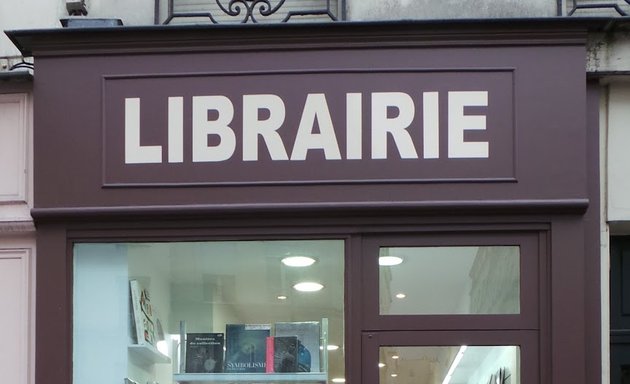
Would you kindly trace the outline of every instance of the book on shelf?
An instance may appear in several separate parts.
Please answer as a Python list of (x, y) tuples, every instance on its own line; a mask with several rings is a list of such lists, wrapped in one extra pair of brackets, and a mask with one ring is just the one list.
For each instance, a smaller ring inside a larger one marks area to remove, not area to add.
[(225, 372), (230, 373), (262, 373), (266, 372), (266, 340), (271, 334), (271, 324), (226, 324), (225, 341), (226, 348), (225, 363)]
[(219, 373), (223, 371), (223, 363), (224, 333), (188, 333), (186, 336), (186, 358), (185, 373)]
[(317, 321), (306, 321), (304, 322), (279, 322), (274, 324), (275, 333), (275, 337), (295, 336), (298, 340), (298, 347), (297, 372), (320, 372), (320, 342), (321, 336), (320, 323)]
[(150, 299), (150, 295), (148, 289), (142, 287), (140, 283), (135, 279), (129, 281), (130, 288), (132, 307), (135, 336), (135, 340), (137, 344), (151, 345), (155, 347), (155, 339), (156, 335), (153, 311)]
[(298, 356), (299, 342), (296, 336), (267, 337), (267, 347), (266, 372), (269, 373), (275, 372), (279, 373), (292, 372), (298, 372)]

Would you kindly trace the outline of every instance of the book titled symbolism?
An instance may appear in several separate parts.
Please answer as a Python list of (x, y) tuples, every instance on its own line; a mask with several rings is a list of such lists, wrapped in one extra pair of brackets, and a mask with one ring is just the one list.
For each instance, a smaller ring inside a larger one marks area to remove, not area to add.
[(226, 324), (226, 347), (225, 372), (232, 373), (241, 373), (266, 372), (266, 338), (270, 336), (271, 324)]
[(186, 336), (186, 373), (220, 373), (223, 369), (223, 357), (224, 337), (224, 333), (188, 333)]

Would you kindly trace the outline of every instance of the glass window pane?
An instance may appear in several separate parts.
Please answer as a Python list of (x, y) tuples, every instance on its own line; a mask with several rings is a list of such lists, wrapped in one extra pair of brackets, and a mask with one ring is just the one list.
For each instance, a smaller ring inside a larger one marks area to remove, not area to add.
[[(125, 377), (142, 384), (151, 383), (170, 384), (187, 379), (177, 375), (219, 375), (247, 373), (264, 374), (278, 373), (290, 375), (298, 371), (326, 379), (344, 377), (344, 240), (248, 241), (76, 244), (74, 248), (74, 306), (73, 336), (74, 384), (122, 384)], [(267, 351), (273, 344), (275, 353), (284, 345), (290, 354), (278, 364), (272, 358), (274, 369), (267, 367)], [(251, 361), (241, 359), (245, 344)], [(300, 292), (297, 283), (312, 283)], [(334, 345), (340, 348), (326, 353)], [(266, 336), (276, 336), (277, 341)]]
[(380, 384), (469, 384), (473, 383), (512, 384), (520, 384), (520, 348), (516, 346), (429, 346), (425, 347), (381, 347), (379, 359)]
[(520, 314), (520, 258), (518, 246), (457, 246), (455, 247), (381, 247), (379, 257), (379, 289), (380, 315), (476, 314)]

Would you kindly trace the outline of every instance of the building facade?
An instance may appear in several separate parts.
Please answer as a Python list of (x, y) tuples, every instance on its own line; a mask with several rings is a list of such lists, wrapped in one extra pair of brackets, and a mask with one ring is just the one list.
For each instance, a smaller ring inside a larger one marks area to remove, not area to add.
[[(12, 309), (3, 319), (6, 328), (19, 330), (3, 348), (3, 380), (28, 383), (161, 382), (399, 382), (614, 383), (627, 381), (624, 280), (628, 212), (627, 157), (630, 53), (627, 32), (628, 2), (494, 2), (425, 4), (402, 1), (278, 2), (278, 9), (255, 2), (197, 4), (193, 2), (68, 2), (22, 3), (0, 13), (0, 21), (10, 39), (2, 39), (1, 134), (3, 139), (1, 243), (2, 303)], [(283, 326), (316, 323), (320, 343), (309, 349), (309, 370), (239, 371), (230, 324), (269, 325), (269, 336), (283, 337)], [(193, 354), (211, 351), (190, 345), (195, 337), (221, 337), (225, 352), (196, 366)], [(323, 286), (319, 297), (296, 291), (293, 285), (307, 277)], [(313, 271), (280, 263), (288, 256), (309, 256)], [(400, 266), (384, 265), (387, 255), (401, 259)], [(146, 307), (134, 309), (136, 292)], [(264, 26), (233, 26), (240, 21)]]

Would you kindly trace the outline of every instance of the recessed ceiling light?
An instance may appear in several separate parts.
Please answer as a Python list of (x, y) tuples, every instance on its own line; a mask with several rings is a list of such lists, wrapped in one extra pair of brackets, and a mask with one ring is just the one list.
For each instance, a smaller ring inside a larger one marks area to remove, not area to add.
[(395, 373), (393, 373), (389, 376), (393, 377), (397, 377), (399, 375)]
[(378, 363), (378, 367), (381, 368), (385, 367), (386, 365), (383, 363)]
[(333, 378), (332, 381), (334, 383), (344, 383), (346, 382), (345, 378)]
[(287, 298), (287, 296), (285, 295), (278, 295), (277, 298), (279, 300), (286, 300)]
[(322, 284), (314, 282), (301, 282), (294, 285), (293, 288), (298, 291), (303, 292), (315, 292), (320, 291), (324, 287)]
[(395, 359), (399, 359), (399, 356), (398, 355), (394, 355), (390, 358)]
[(287, 266), (294, 267), (306, 267), (311, 265), (315, 263), (315, 259), (305, 256), (290, 256), (282, 259), (281, 262)]
[(394, 266), (402, 263), (403, 259), (397, 256), (383, 256), (379, 257), (379, 265), (382, 266)]
[(403, 293), (399, 293), (394, 296), (399, 299), (404, 299), (406, 296), (407, 295)]

